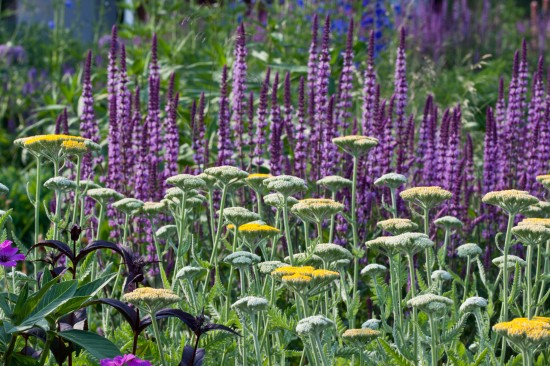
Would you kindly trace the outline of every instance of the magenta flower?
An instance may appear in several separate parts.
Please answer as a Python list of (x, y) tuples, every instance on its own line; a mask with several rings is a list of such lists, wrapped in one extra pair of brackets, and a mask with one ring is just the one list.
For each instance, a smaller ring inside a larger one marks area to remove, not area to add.
[(134, 354), (128, 354), (123, 356), (117, 356), (112, 359), (104, 359), (100, 361), (100, 366), (153, 366), (149, 361), (138, 359)]
[(15, 267), (18, 261), (25, 260), (25, 256), (21, 253), (17, 254), (19, 248), (11, 246), (12, 242), (6, 239), (0, 246), (0, 266), (7, 267)]

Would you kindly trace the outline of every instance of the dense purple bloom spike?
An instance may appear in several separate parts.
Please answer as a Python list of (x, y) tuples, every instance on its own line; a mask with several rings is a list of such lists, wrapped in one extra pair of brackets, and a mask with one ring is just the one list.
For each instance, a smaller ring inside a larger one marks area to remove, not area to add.
[(447, 108), (444, 113), (442, 118), (441, 125), (438, 132), (436, 150), (437, 155), (436, 158), (436, 163), (437, 181), (441, 182), (445, 179), (446, 163), (446, 154), (448, 143), (449, 131), (451, 120), (450, 112)]
[(328, 90), (330, 75), (330, 54), (329, 50), (330, 34), (330, 18), (328, 15), (325, 21), (322, 44), (317, 71), (317, 75), (315, 95), (315, 123), (313, 127), (312, 134), (310, 141), (310, 149), (312, 153), (311, 160), (311, 164), (313, 168), (311, 174), (311, 179), (316, 181), (319, 177), (319, 169), (321, 161), (321, 150), (323, 142), (323, 130), (326, 126), (328, 122), (328, 113), (327, 115), (329, 97), (328, 96)]
[(161, 156), (163, 144), (161, 133), (160, 116), (160, 80), (157, 50), (157, 37), (155, 33), (152, 40), (151, 55), (151, 62), (149, 66), (149, 94), (147, 120), (146, 121), (149, 140), (149, 155), (150, 159), (149, 170), (149, 177), (150, 199), (158, 202), (163, 196), (162, 174), (158, 171), (162, 158)]
[(527, 50), (527, 43), (525, 39), (523, 39), (522, 44), (521, 61), (520, 61), (518, 73), (520, 93), (520, 107), (521, 111), (525, 111), (527, 105), (526, 103), (528, 87), (529, 82), (528, 79), (528, 73)]
[(381, 174), (384, 174), (390, 172), (390, 167), (395, 147), (395, 142), (393, 136), (393, 124), (395, 104), (396, 103), (395, 94), (390, 99), (388, 110), (386, 115), (384, 124), (383, 147), (383, 158), (380, 163), (381, 165)]
[(254, 148), (254, 136), (255, 132), (254, 117), (254, 93), (250, 92), (247, 102), (248, 103), (247, 107), (248, 133), (247, 140), (246, 142), (248, 147), (249, 153), (249, 157), (248, 170), (250, 170), (252, 163), (252, 156)]
[(496, 185), (498, 180), (498, 173), (496, 166), (498, 157), (497, 126), (494, 118), (492, 109), (488, 107), (486, 114), (486, 129), (484, 143), (484, 152), (483, 183), (483, 194), (487, 193), (496, 189)]
[(396, 132), (398, 153), (396, 167), (396, 172), (400, 173), (403, 172), (406, 155), (407, 145), (407, 138), (405, 120), (405, 111), (407, 104), (408, 85), (406, 75), (406, 66), (405, 43), (406, 32), (404, 27), (402, 27), (400, 33), (400, 44), (398, 49), (395, 69), (394, 88), (394, 93), (396, 97), (395, 111), (396, 119)]
[[(294, 149), (294, 126), (292, 121), (292, 117), (294, 112), (292, 104), (291, 95), (291, 89), (290, 74), (288, 71), (285, 76), (284, 85), (284, 111), (283, 123), (290, 152)], [(289, 174), (292, 172), (286, 172)]]
[(149, 180), (148, 159), (148, 148), (149, 150), (147, 121), (142, 125), (140, 107), (140, 90), (137, 86), (134, 97), (134, 108), (133, 123), (134, 127), (133, 132), (133, 152), (135, 156), (135, 161), (134, 166), (135, 176), (134, 193), (136, 198), (144, 201), (148, 200), (149, 193), (148, 184)]
[(231, 105), (232, 109), (232, 123), (234, 135), (235, 147), (237, 151), (241, 167), (245, 166), (243, 160), (244, 159), (243, 152), (244, 143), (243, 139), (246, 110), (246, 89), (247, 69), (246, 58), (247, 54), (244, 24), (242, 22), (238, 28), (234, 52), (235, 60), (233, 67), (232, 101)]
[(111, 43), (109, 55), (107, 92), (108, 92), (109, 125), (108, 142), (108, 170), (106, 186), (116, 190), (120, 190), (120, 171), (121, 167), (120, 154), (120, 128), (117, 119), (117, 91), (118, 71), (116, 63), (117, 42), (117, 28), (113, 25), (111, 37)]
[(193, 141), (194, 159), (197, 166), (198, 167), (197, 172), (198, 173), (202, 171), (207, 167), (208, 157), (208, 142), (205, 131), (205, 109), (206, 105), (205, 94), (202, 92), (199, 100), (198, 113), (198, 118), (193, 135), (194, 136)]
[(321, 176), (328, 176), (334, 174), (334, 166), (336, 162), (336, 152), (337, 154), (336, 145), (331, 141), (336, 135), (336, 128), (334, 118), (334, 110), (335, 96), (331, 96), (329, 100), (327, 111), (327, 123), (324, 129), (323, 140), (321, 148)]
[(353, 87), (353, 74), (354, 68), (353, 61), (354, 57), (353, 48), (353, 40), (354, 24), (353, 19), (350, 19), (348, 30), (346, 45), (346, 49), (344, 53), (343, 67), (341, 72), (336, 117), (336, 127), (345, 134), (350, 124), (350, 120), (352, 115), (351, 110), (353, 105), (351, 91)]
[(124, 190), (126, 186), (130, 181), (130, 175), (132, 174), (130, 161), (133, 158), (129, 148), (131, 146), (132, 130), (131, 101), (131, 93), (127, 87), (127, 76), (126, 53), (125, 47), (122, 43), (121, 47), (120, 68), (117, 89), (117, 123), (119, 130), (119, 138), (121, 169), (120, 167), (121, 181), (121, 188)]
[(218, 152), (217, 165), (232, 165), (232, 154), (233, 150), (230, 135), (230, 129), (229, 120), (230, 116), (229, 103), (227, 88), (227, 65), (224, 65), (222, 73), (219, 108), (218, 126)]
[(306, 153), (307, 149), (306, 124), (305, 87), (305, 80), (301, 76), (298, 93), (298, 102), (297, 119), (298, 123), (297, 138), (294, 157), (295, 158), (294, 165), (295, 174), (299, 177), (304, 178), (306, 173), (307, 161), (307, 157)]
[[(81, 136), (91, 140), (96, 143), (99, 143), (99, 128), (96, 120), (93, 106), (94, 102), (91, 80), (91, 71), (92, 53), (90, 50), (87, 55), (86, 61), (83, 74), (82, 89), (82, 99), (83, 107), (81, 116), (80, 131)], [(102, 154), (96, 154), (97, 156), (93, 158), (90, 153), (84, 155), (82, 162), (81, 175), (82, 179), (92, 179), (94, 167), (102, 163)]]
[(374, 104), (376, 81), (376, 77), (374, 67), (374, 31), (371, 31), (369, 39), (368, 56), (367, 67), (364, 76), (362, 118), (362, 130), (364, 135), (370, 135), (372, 129), (372, 125), (375, 117), (374, 112)]
[(420, 164), (420, 175), (422, 184), (427, 184), (428, 166), (430, 163), (428, 155), (432, 153), (434, 141), (431, 140), (432, 134), (431, 130), (432, 126), (433, 96), (428, 94), (425, 105), (420, 130), (416, 155), (421, 159)]
[(252, 159), (252, 163), (258, 167), (258, 172), (260, 167), (264, 163), (263, 154), (264, 150), (264, 146), (266, 142), (265, 135), (265, 129), (267, 126), (268, 109), (269, 87), (270, 73), (271, 71), (268, 67), (266, 74), (260, 93), (258, 111), (257, 110), (258, 120), (256, 130), (255, 145), (253, 154)]
[(277, 94), (279, 78), (279, 74), (276, 72), (272, 86), (271, 103), (271, 114), (270, 137), (270, 144), (269, 148), (270, 158), (270, 173), (273, 175), (280, 175), (282, 171), (282, 165), (283, 161), (281, 136), (283, 128), (281, 117), (281, 113), (277, 98)]
[(62, 123), (63, 115), (63, 114), (61, 113), (57, 116), (55, 126), (55, 131), (54, 129), (55, 134), (60, 134), (61, 132)]
[(308, 98), (308, 112), (309, 118), (308, 123), (312, 129), (314, 125), (315, 105), (315, 93), (317, 81), (317, 67), (318, 55), (317, 51), (318, 43), (318, 17), (316, 13), (313, 18), (312, 27), (312, 38), (309, 51), (308, 66), (307, 82)]
[[(178, 174), (179, 137), (179, 133), (177, 125), (177, 110), (179, 98), (179, 93), (176, 93), (173, 99), (168, 101), (169, 104), (168, 113), (165, 120), (166, 129), (165, 140), (165, 149), (164, 154), (165, 158), (164, 167), (164, 177), (163, 182), (168, 178), (177, 174)], [(195, 101), (192, 106), (196, 106)]]
[[(461, 116), (460, 107), (458, 106), (453, 110), (452, 117), (450, 120), (448, 141), (445, 156), (445, 173), (441, 183), (442, 187), (452, 192), (455, 196), (460, 190), (460, 174), (461, 172), (458, 168), (460, 156), (459, 143), (460, 136), (459, 133), (459, 128)], [(458, 197), (455, 197), (455, 199), (451, 201), (451, 214), (457, 216), (459, 211), (458, 202)]]

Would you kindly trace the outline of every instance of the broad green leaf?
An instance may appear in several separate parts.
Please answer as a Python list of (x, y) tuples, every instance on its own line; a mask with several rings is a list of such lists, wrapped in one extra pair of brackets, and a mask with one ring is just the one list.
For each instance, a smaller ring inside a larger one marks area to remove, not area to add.
[(59, 332), (57, 335), (80, 346), (91, 354), (91, 355), (99, 360), (107, 358), (113, 358), (122, 354), (115, 344), (110, 341), (109, 340), (91, 332), (79, 330), (69, 330), (67, 331)]
[(115, 277), (116, 277), (116, 273), (114, 274), (108, 274), (99, 278), (95, 280), (82, 285), (78, 287), (75, 293), (75, 296), (87, 296), (91, 297), (95, 295)]
[[(29, 316), (34, 309), (41, 300), (56, 283), (58, 279), (53, 279), (46, 283), (41, 287), (39, 291), (31, 295), (25, 303), (22, 311), (14, 314), (14, 322), (18, 323), (24, 319)], [(44, 276), (47, 272), (49, 275), (49, 271), (44, 271)]]

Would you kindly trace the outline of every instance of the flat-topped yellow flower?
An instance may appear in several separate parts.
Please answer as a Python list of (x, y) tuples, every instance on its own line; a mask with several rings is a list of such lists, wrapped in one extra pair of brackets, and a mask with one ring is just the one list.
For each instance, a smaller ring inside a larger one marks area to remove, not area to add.
[(295, 288), (300, 289), (306, 287), (312, 281), (312, 277), (303, 274), (295, 273), (295, 274), (283, 276), (281, 279), (282, 282)]
[(312, 274), (315, 269), (314, 267), (310, 266), (286, 266), (284, 267), (280, 267), (274, 270), (271, 274), (274, 278), (281, 278), (284, 276), (288, 276), (296, 274), (306, 275), (311, 277)]
[(550, 174), (543, 174), (545, 175), (540, 175), (536, 176), (536, 180), (539, 182), (541, 182), (545, 180), (550, 180)]
[(521, 221), (518, 225), (538, 225), (543, 226), (547, 228), (550, 228), (550, 218), (526, 218)]
[(530, 320), (526, 318), (516, 318), (511, 321), (498, 323), (493, 326), (493, 330), (497, 333), (505, 337), (522, 349), (528, 349), (550, 341), (550, 323), (537, 317)]
[(81, 141), (75, 140), (64, 140), (61, 145), (64, 151), (69, 154), (71, 155), (75, 155), (80, 156), (84, 154), (88, 151), (88, 149), (85, 143)]
[(312, 277), (317, 280), (327, 281), (331, 281), (339, 278), (340, 274), (337, 272), (329, 270), (321, 269), (317, 269), (312, 272)]
[(545, 226), (536, 224), (524, 223), (512, 228), (512, 233), (525, 245), (533, 245), (535, 246), (544, 242), (550, 239), (550, 229)]
[(43, 156), (53, 162), (58, 162), (62, 156), (63, 148), (63, 143), (67, 141), (77, 141), (84, 142), (86, 139), (82, 137), (69, 135), (57, 134), (52, 134), (48, 135), (39, 135), (18, 139), (13, 143), (28, 150), (32, 154), (36, 156)]
[(132, 292), (123, 295), (123, 300), (144, 308), (150, 313), (155, 313), (157, 310), (181, 300), (182, 299), (171, 290), (167, 289), (161, 289), (149, 287), (142, 287), (136, 289)]
[(257, 173), (252, 173), (254, 174), (249, 174), (249, 175), (245, 180), (246, 183), (251, 189), (260, 194), (264, 194), (268, 192), (268, 191), (267, 187), (262, 183), (265, 182), (263, 181), (273, 176), (271, 174)]
[(342, 334), (342, 338), (353, 343), (361, 343), (365, 344), (380, 336), (380, 331), (368, 328), (363, 328), (359, 329), (348, 329)]
[(240, 235), (242, 235), (249, 244), (259, 238), (267, 237), (271, 237), (276, 235), (280, 233), (280, 230), (276, 228), (266, 224), (258, 222), (251, 222), (242, 225), (238, 227), (238, 231)]
[(514, 215), (520, 213), (529, 208), (530, 206), (539, 202), (537, 198), (531, 195), (526, 191), (512, 189), (510, 190), (505, 190), (489, 192), (482, 199), (482, 203), (490, 204), (501, 208), (510, 214)]
[(401, 198), (406, 201), (414, 204), (424, 209), (430, 209), (438, 205), (452, 197), (452, 193), (438, 186), (425, 186), (421, 187), (417, 187), (411, 188), (405, 190), (400, 193)]

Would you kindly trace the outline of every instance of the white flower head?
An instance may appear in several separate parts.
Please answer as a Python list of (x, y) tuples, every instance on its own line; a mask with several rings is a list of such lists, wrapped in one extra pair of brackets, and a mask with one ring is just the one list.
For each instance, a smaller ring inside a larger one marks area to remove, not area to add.
[(134, 212), (142, 207), (144, 203), (142, 201), (132, 198), (124, 198), (122, 199), (117, 201), (112, 204), (113, 207), (119, 211), (124, 213), (128, 215), (130, 215)]
[(436, 270), (432, 272), (431, 276), (432, 280), (437, 281), (443, 282), (444, 281), (448, 281), (452, 279), (452, 277), (450, 273), (444, 270)]
[(181, 278), (191, 280), (201, 275), (206, 272), (205, 268), (201, 267), (189, 266), (185, 266), (178, 271), (176, 275), (176, 278)]
[(550, 229), (542, 225), (532, 224), (521, 224), (512, 228), (512, 233), (525, 245), (537, 245), (541, 243), (545, 242), (550, 239)]
[(75, 189), (76, 187), (76, 183), (72, 180), (62, 177), (57, 176), (59, 177), (54, 177), (49, 179), (44, 183), (44, 187), (57, 192), (67, 192)]
[(145, 202), (141, 208), (141, 212), (145, 213), (145, 214), (153, 216), (162, 213), (164, 213), (168, 207), (167, 208), (166, 202)]
[(244, 313), (253, 314), (267, 309), (269, 305), (268, 300), (262, 297), (251, 296), (247, 296), (236, 301), (231, 307), (236, 310)]
[(380, 326), (381, 320), (373, 318), (366, 321), (362, 324), (361, 328), (366, 328), (376, 330), (378, 330)]
[(314, 254), (318, 256), (326, 262), (330, 263), (334, 261), (342, 259), (346, 259), (350, 260), (354, 258), (350, 251), (339, 245), (330, 243), (323, 243), (315, 245)]
[(9, 192), (9, 188), (5, 185), (1, 183), (0, 184), (0, 194), (5, 193), (3, 194), (8, 194)]
[(371, 263), (366, 266), (362, 269), (360, 273), (363, 275), (366, 275), (376, 277), (374, 276), (382, 275), (387, 272), (387, 267), (384, 266), (376, 263)]
[(330, 191), (335, 193), (345, 188), (351, 187), (352, 181), (343, 177), (334, 175), (332, 176), (327, 176), (318, 180), (316, 184)]
[(530, 206), (538, 203), (539, 201), (537, 198), (531, 195), (527, 191), (515, 190), (506, 190), (490, 192), (485, 195), (482, 199), (482, 203), (490, 204), (501, 208), (505, 211), (511, 214), (516, 214), (521, 213)]
[(391, 233), (393, 235), (398, 235), (404, 233), (413, 231), (418, 229), (418, 225), (409, 219), (393, 218), (385, 220), (377, 222), (377, 226), (384, 231)]
[(439, 205), (452, 197), (452, 193), (438, 186), (427, 186), (423, 187), (418, 187), (410, 188), (405, 190), (400, 193), (401, 198), (406, 201), (416, 205), (424, 209), (430, 209)]
[(436, 219), (434, 222), (435, 225), (441, 227), (445, 228), (446, 230), (459, 229), (463, 227), (463, 225), (462, 221), (457, 218), (453, 216), (443, 216), (443, 217)]
[(125, 197), (124, 196), (112, 189), (108, 188), (95, 188), (87, 190), (87, 196), (93, 199), (97, 202), (103, 205), (110, 200), (119, 200)]
[(355, 135), (350, 135), (346, 136), (338, 137), (332, 139), (332, 142), (347, 153), (355, 157), (357, 157), (365, 154), (371, 149), (377, 146), (379, 142), (376, 138), (367, 136)]
[(398, 248), (399, 251), (406, 254), (414, 254), (424, 250), (425, 249), (434, 246), (434, 242), (425, 234), (421, 233), (412, 233), (408, 232), (394, 236), (392, 240)]
[(296, 332), (301, 336), (307, 336), (317, 334), (319, 334), (323, 331), (330, 329), (334, 327), (334, 322), (326, 317), (321, 315), (315, 315), (300, 320), (296, 327)]
[(257, 255), (249, 252), (243, 251), (238, 251), (229, 255), (224, 258), (224, 262), (226, 262), (237, 268), (241, 268), (242, 269), (250, 267), (255, 264), (260, 262), (261, 258)]
[(458, 257), (465, 258), (469, 257), (472, 258), (477, 256), (481, 254), (482, 250), (477, 244), (473, 243), (467, 243), (458, 247), (456, 250)]
[(196, 176), (189, 174), (180, 174), (173, 176), (166, 179), (166, 183), (167, 183), (180, 189), (185, 192), (196, 189), (201, 189), (206, 187), (206, 182), (200, 178)]
[[(265, 203), (270, 206), (280, 209), (282, 209), (285, 205), (285, 197), (280, 193), (270, 193), (272, 194), (268, 194), (263, 197)], [(289, 207), (291, 207), (297, 203), (298, 203), (298, 200), (291, 196), (287, 196), (289, 197), (286, 197), (286, 202)]]
[(223, 210), (223, 215), (224, 219), (238, 227), (247, 223), (260, 219), (259, 214), (253, 212), (243, 207), (228, 207)]
[(293, 176), (289, 175), (282, 175), (270, 177), (264, 180), (263, 183), (268, 190), (277, 192), (286, 197), (302, 192), (306, 191), (308, 187), (306, 183), (303, 179)]
[[(323, 265), (323, 260), (318, 256), (314, 254), (309, 255), (305, 253), (294, 253), (293, 258), (295, 265), (310, 265), (315, 267), (319, 267)], [(290, 263), (290, 256), (286, 256), (284, 259), (285, 262)]]
[(163, 240), (171, 240), (176, 238), (177, 236), (177, 229), (176, 225), (164, 225), (157, 230), (155, 234), (157, 237)]
[(211, 191), (217, 188), (217, 180), (214, 176), (206, 174), (207, 173), (202, 173), (196, 176), (196, 177), (204, 181), (206, 185), (206, 189), (210, 191)]
[(375, 180), (374, 183), (375, 186), (386, 186), (393, 189), (396, 189), (407, 182), (407, 178), (403, 175), (396, 173), (387, 173)]
[(474, 296), (476, 297), (471, 297), (466, 299), (460, 307), (460, 311), (464, 313), (467, 312), (472, 312), (477, 309), (487, 308), (486, 307), (488, 306), (488, 302), (485, 298)]
[(308, 222), (319, 223), (344, 210), (344, 205), (331, 199), (317, 198), (310, 198), (301, 200), (291, 208), (291, 211), (303, 220)]
[[(520, 265), (520, 267), (525, 267), (527, 263), (526, 261), (519, 257), (514, 255), (508, 255), (507, 258), (507, 263), (508, 268), (515, 268), (516, 264), (516, 263)], [(500, 256), (493, 259), (492, 263), (496, 265), (500, 268), (503, 268), (504, 264), (504, 256)]]
[(407, 302), (408, 306), (412, 307), (417, 308), (427, 313), (441, 313), (446, 311), (447, 307), (452, 305), (453, 301), (449, 298), (433, 294), (428, 293), (414, 297)]
[(241, 180), (248, 177), (248, 173), (238, 168), (231, 166), (219, 166), (205, 169), (204, 173), (211, 176), (216, 178), (221, 184), (226, 185), (232, 184)]

